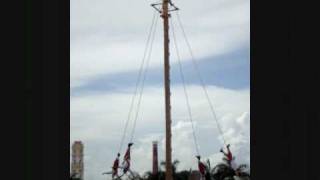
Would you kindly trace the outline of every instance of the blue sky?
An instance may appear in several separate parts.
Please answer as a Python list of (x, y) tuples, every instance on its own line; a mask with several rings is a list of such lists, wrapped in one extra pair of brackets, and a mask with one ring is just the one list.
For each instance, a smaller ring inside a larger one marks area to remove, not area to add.
[[(95, 180), (107, 179), (101, 173), (109, 170), (117, 152), (125, 121), (127, 117), (132, 96), (153, 12), (150, 4), (156, 2), (151, 0), (137, 1), (123, 0), (119, 1), (103, 0), (71, 0), (70, 27), (70, 127), (70, 141), (80, 140), (84, 142), (85, 150), (85, 178)], [(179, 13), (201, 73), (206, 83), (210, 99), (214, 106), (218, 119), (221, 124), (225, 137), (231, 145), (231, 149), (237, 158), (237, 163), (250, 163), (250, 22), (250, 0), (202, 0), (198, 2), (191, 0), (175, 0), (174, 3), (181, 9)], [(159, 144), (159, 159), (164, 161), (164, 108), (163, 85), (163, 44), (161, 19), (158, 20), (156, 36), (141, 103), (141, 110), (138, 116), (132, 153), (132, 169), (140, 173), (151, 170), (151, 155), (152, 141), (157, 140)], [(220, 162), (222, 156), (219, 150), (222, 146), (221, 134), (217, 132), (217, 125), (211, 113), (202, 88), (194, 70), (189, 52), (179, 29), (175, 28), (185, 78), (200, 151), (202, 156), (211, 160), (213, 164)], [(182, 161), (177, 169), (196, 169), (195, 148), (192, 138), (191, 124), (189, 120), (175, 52), (172, 47), (170, 57), (171, 73), (173, 148), (173, 158)], [(133, 126), (132, 117), (128, 127), (130, 132)], [(173, 13), (171, 20), (177, 25), (176, 17)], [(129, 137), (128, 133), (125, 140), (126, 144)]]
[[(207, 85), (213, 85), (226, 88), (235, 89), (239, 89), (248, 88), (250, 85), (250, 60), (249, 62), (250, 55), (247, 47), (243, 47), (227, 54), (212, 57), (208, 57), (198, 60), (199, 69), (201, 69), (201, 74)], [(82, 93), (95, 92), (117, 91), (121, 91), (121, 89), (127, 89), (134, 86), (137, 79), (138, 71), (136, 70), (129, 71), (105, 75), (101, 75), (92, 79), (88, 84), (78, 87), (72, 89), (71, 95), (77, 95)], [(163, 86), (163, 67), (155, 67), (149, 69), (147, 75), (145, 86)], [(186, 84), (201, 85), (191, 60), (188, 60), (182, 64), (184, 76), (186, 80)], [(181, 77), (180, 77), (178, 64), (174, 54), (173, 54), (171, 66), (171, 84), (173, 85), (182, 84)]]

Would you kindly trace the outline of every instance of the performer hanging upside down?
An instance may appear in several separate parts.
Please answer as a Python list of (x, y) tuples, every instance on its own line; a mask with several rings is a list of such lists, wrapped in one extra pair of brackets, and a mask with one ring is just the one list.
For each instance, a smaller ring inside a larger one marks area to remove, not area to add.
[(225, 157), (224, 156), (223, 160), (227, 161), (228, 164), (231, 168), (231, 162), (233, 159), (232, 153), (231, 152), (229, 148), (230, 146), (230, 144), (229, 144), (225, 147), (227, 147), (227, 153), (225, 153), (221, 147), (220, 152), (222, 152), (223, 153)]
[(113, 164), (112, 169), (112, 180), (115, 176), (119, 176), (118, 175), (119, 161), (120, 153), (118, 153), (116, 158)]
[(123, 166), (123, 171), (124, 175), (129, 169), (130, 171), (130, 149), (133, 144), (134, 143), (129, 143), (128, 146), (127, 150), (125, 154), (123, 164), (122, 162)]
[(205, 179), (206, 167), (200, 160), (200, 156), (196, 156), (196, 157), (198, 160), (198, 168), (201, 175), (201, 179)]

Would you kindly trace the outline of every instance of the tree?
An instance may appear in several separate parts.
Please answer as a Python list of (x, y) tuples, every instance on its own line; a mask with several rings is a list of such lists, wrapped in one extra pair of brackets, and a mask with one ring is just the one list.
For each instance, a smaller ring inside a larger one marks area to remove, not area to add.
[[(172, 166), (173, 178), (175, 180), (187, 180), (189, 178), (190, 174), (190, 172), (186, 170), (185, 170), (178, 172), (177, 169), (178, 165), (180, 162), (179, 160), (175, 160), (172, 162)], [(163, 180), (164, 180), (165, 176), (165, 172), (161, 171), (163, 174), (163, 175), (162, 177), (161, 174), (159, 180)], [(165, 165), (166, 165), (165, 161), (161, 161), (160, 165), (165, 169)], [(163, 177), (163, 179), (161, 178)]]
[(164, 172), (160, 170), (161, 171), (159, 171), (155, 174), (151, 173), (150, 171), (146, 172), (141, 179), (146, 180), (165, 180), (165, 174)]
[[(179, 160), (174, 160), (172, 163), (172, 169), (173, 175), (174, 177), (177, 171), (177, 167), (180, 162)], [(165, 161), (161, 161), (160, 165), (164, 167), (165, 170), (166, 162)]]
[(235, 171), (229, 166), (223, 163), (220, 163), (218, 164), (213, 168), (211, 172), (215, 180), (225, 180), (226, 177), (234, 179), (233, 178), (234, 174), (235, 176)]
[[(174, 173), (175, 175), (175, 173), (177, 169), (177, 167), (180, 162), (179, 160), (174, 160), (172, 164), (173, 175)], [(165, 170), (166, 162), (165, 161), (161, 161), (160, 165), (164, 167)]]
[(235, 175), (237, 178), (238, 179), (250, 179), (249, 171), (248, 173), (246, 170), (248, 166), (245, 164), (240, 164), (235, 170), (231, 167), (230, 166), (223, 163), (219, 163), (210, 171), (212, 175), (215, 180), (234, 180)]
[(248, 166), (245, 164), (240, 164), (235, 171), (236, 175), (240, 177), (245, 177), (250, 178), (250, 175), (248, 171), (247, 170)]
[(177, 180), (187, 180), (189, 178), (190, 174), (190, 172), (185, 170), (178, 172), (176, 172), (175, 177), (174, 179)]

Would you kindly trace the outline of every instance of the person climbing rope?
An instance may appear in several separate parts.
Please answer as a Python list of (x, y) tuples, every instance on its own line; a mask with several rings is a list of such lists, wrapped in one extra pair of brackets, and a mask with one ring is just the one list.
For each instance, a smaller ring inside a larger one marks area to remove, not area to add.
[(223, 153), (225, 157), (224, 156), (223, 160), (227, 161), (228, 164), (231, 168), (231, 162), (233, 159), (232, 152), (231, 154), (230, 148), (230, 144), (229, 144), (225, 147), (227, 147), (227, 153), (223, 151), (223, 150), (221, 147), (220, 152), (222, 152)]
[(196, 157), (198, 160), (198, 168), (201, 175), (201, 179), (204, 180), (205, 178), (206, 171), (206, 167), (200, 160), (201, 157), (200, 156), (196, 156)]
[(129, 143), (128, 146), (127, 150), (125, 154), (123, 164), (122, 162), (123, 166), (123, 174), (127, 174), (126, 173), (130, 168), (130, 149), (133, 144), (134, 143)]
[(118, 175), (119, 161), (120, 153), (118, 153), (116, 158), (113, 164), (112, 169), (112, 178), (113, 180), (115, 176), (119, 176)]

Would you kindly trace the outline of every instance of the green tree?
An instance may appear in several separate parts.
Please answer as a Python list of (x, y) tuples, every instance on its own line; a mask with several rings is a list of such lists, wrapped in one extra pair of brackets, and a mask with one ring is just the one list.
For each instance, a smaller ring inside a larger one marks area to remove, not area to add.
[(241, 179), (246, 179), (246, 180), (250, 179), (250, 175), (246, 170), (248, 166), (245, 164), (241, 164), (235, 169), (234, 169), (228, 165), (227, 165), (223, 163), (220, 163), (210, 170), (210, 171), (214, 180), (234, 180), (234, 176), (236, 176)]
[[(172, 169), (173, 177), (176, 173), (177, 169), (177, 167), (180, 162), (179, 160), (174, 160), (172, 163)], [(161, 161), (160, 165), (164, 167), (165, 170), (166, 162), (165, 161)]]

